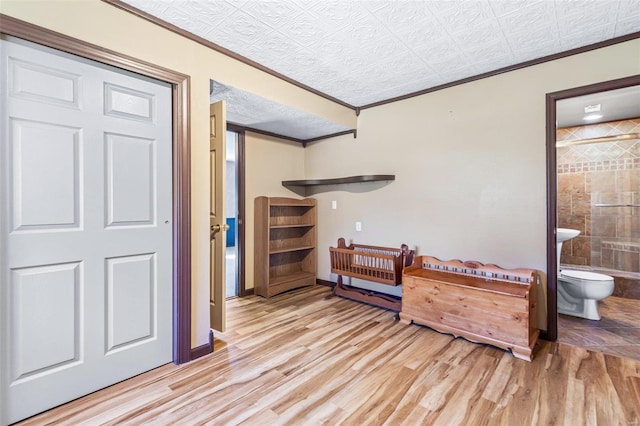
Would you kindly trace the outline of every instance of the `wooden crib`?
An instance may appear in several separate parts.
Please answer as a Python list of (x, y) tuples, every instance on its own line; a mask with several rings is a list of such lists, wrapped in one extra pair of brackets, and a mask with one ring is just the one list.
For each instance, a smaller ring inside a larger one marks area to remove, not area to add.
[(401, 298), (396, 297), (382, 293), (344, 285), (342, 277), (347, 276), (387, 285), (396, 286), (401, 284), (403, 268), (412, 264), (415, 250), (411, 250), (403, 243), (400, 248), (394, 248), (357, 244), (346, 245), (344, 238), (339, 238), (337, 247), (330, 247), (331, 272), (338, 275), (337, 283), (330, 297), (339, 296), (400, 312), (401, 308)]

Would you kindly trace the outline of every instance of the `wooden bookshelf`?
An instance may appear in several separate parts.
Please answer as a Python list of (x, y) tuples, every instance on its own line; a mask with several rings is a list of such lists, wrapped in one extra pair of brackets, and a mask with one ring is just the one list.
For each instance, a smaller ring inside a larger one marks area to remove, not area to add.
[(317, 242), (317, 236), (316, 225), (317, 221), (316, 200), (312, 198), (297, 199), (278, 197), (266, 197), (262, 196), (255, 199), (254, 221), (254, 279), (255, 293), (266, 298), (297, 288), (316, 284), (317, 256), (316, 248)]

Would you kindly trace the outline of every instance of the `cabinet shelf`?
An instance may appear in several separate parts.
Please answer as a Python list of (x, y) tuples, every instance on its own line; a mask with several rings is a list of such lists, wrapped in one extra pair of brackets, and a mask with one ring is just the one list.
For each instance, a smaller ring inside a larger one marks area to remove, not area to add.
[(303, 199), (301, 200), (282, 197), (270, 197), (269, 200), (269, 206), (272, 207), (314, 207), (315, 203), (313, 199)]
[(285, 253), (290, 252), (308, 250), (313, 249), (316, 247), (311, 245), (312, 246), (299, 246), (295, 247), (283, 248), (274, 249), (270, 250), (270, 254), (274, 254)]
[(314, 224), (292, 224), (288, 225), (270, 225), (270, 228), (273, 229), (280, 229), (293, 228), (297, 228), (312, 227), (316, 225)]
[(270, 284), (275, 285), (279, 285), (291, 282), (310, 278), (315, 279), (315, 273), (307, 272), (298, 272), (285, 275), (273, 277), (270, 278)]
[(278, 202), (280, 203), (272, 203), (271, 206), (274, 207), (285, 207), (289, 206), (300, 207), (312, 207), (312, 205), (310, 204), (294, 204), (282, 202)]

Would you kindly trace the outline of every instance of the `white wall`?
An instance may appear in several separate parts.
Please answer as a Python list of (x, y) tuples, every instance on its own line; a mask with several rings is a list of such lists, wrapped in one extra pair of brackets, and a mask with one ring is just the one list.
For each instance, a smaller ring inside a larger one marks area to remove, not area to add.
[[(640, 73), (640, 39), (614, 46), (507, 73), (398, 102), (362, 111), (359, 116), (357, 140), (347, 136), (311, 144), (304, 152), (307, 178), (326, 178), (365, 174), (396, 174), (396, 181), (374, 189), (374, 184), (353, 184), (317, 195), (319, 216), (319, 244), (318, 276), (322, 279), (337, 279), (330, 274), (328, 248), (341, 236), (359, 243), (398, 247), (402, 242), (417, 248), (418, 253), (432, 255), (442, 259), (456, 258), (494, 263), (506, 268), (527, 267), (542, 271), (546, 290), (546, 183), (545, 94), (551, 92), (632, 75)], [(539, 305), (540, 327), (546, 328), (546, 298)], [(362, 231), (356, 233), (354, 223), (362, 220)], [(331, 200), (337, 200), (338, 210), (331, 210)], [(381, 290), (389, 290), (388, 286), (377, 286)]]

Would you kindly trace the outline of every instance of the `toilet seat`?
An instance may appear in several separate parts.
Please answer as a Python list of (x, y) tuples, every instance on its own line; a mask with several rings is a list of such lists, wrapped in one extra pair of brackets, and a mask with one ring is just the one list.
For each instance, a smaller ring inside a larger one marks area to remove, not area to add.
[(576, 282), (583, 281), (599, 281), (604, 282), (613, 281), (613, 278), (610, 276), (598, 273), (576, 270), (560, 270), (560, 276), (567, 279), (567, 281), (572, 281)]

